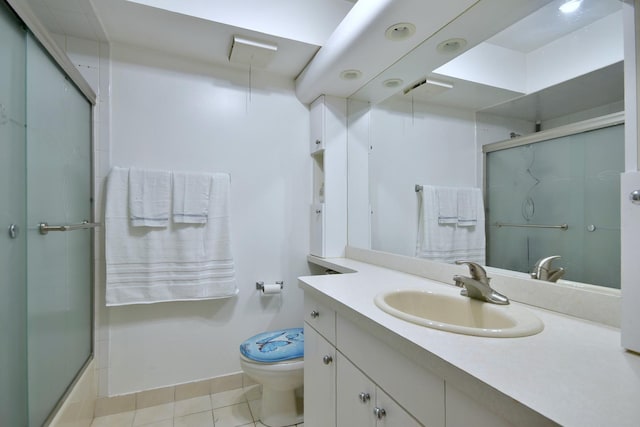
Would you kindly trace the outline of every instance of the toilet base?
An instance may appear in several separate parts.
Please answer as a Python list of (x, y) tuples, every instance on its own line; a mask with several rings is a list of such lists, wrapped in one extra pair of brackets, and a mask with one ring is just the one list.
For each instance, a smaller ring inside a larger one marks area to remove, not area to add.
[(295, 390), (276, 390), (268, 388), (263, 385), (261, 406), (260, 421), (268, 427), (281, 427), (292, 426), (303, 422), (303, 414), (299, 412), (297, 407)]

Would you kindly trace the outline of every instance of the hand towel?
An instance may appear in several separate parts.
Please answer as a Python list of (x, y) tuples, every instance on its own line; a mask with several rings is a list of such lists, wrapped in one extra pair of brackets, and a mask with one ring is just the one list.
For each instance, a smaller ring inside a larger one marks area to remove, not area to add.
[[(438, 219), (439, 213), (437, 191), (438, 187), (423, 185), (423, 190), (417, 193), (419, 198), (419, 210), (418, 233), (416, 247), (416, 256), (436, 261), (452, 263), (458, 260), (470, 260), (481, 264), (485, 264), (485, 245), (484, 212), (483, 208), (477, 206), (477, 223), (475, 227), (461, 227), (456, 224), (441, 224)], [(480, 205), (483, 198), (478, 198)]]
[(136, 227), (167, 227), (169, 222), (171, 176), (169, 171), (148, 170), (131, 168), (129, 171), (129, 182), (128, 186), (129, 190), (129, 208), (131, 224)]
[(478, 198), (482, 198), (481, 190), (477, 188), (459, 188), (457, 194), (457, 225), (463, 227), (469, 227), (476, 226), (477, 220)]
[(441, 187), (435, 187), (436, 191), (438, 215), (438, 223), (443, 224), (454, 224), (458, 222), (457, 199), (457, 188)]
[(200, 173), (178, 172), (173, 172), (173, 222), (179, 223), (203, 224), (207, 222), (210, 194), (213, 177), (209, 174)]
[(216, 174), (212, 177), (214, 184), (211, 189), (207, 223), (198, 227), (170, 222), (166, 228), (134, 227), (130, 222), (127, 204), (129, 170), (114, 166), (107, 180), (105, 215), (105, 248), (107, 276), (106, 295), (106, 305), (110, 306), (207, 299), (226, 298), (237, 295), (238, 289), (236, 284), (234, 262), (231, 250), (230, 219), (230, 182), (228, 174)]

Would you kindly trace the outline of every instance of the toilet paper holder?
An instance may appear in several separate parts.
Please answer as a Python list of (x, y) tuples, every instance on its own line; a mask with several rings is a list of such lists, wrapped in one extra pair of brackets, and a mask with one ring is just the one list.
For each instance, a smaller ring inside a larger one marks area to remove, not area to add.
[[(264, 289), (264, 285), (265, 285), (263, 281), (258, 281), (260, 282), (256, 282), (256, 290), (263, 291)], [(283, 281), (276, 281), (275, 284), (280, 285), (280, 289), (283, 289)]]

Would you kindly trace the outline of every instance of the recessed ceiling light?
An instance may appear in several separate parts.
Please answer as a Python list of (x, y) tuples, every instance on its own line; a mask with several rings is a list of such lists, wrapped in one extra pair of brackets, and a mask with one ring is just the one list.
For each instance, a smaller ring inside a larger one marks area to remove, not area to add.
[(382, 85), (388, 88), (395, 88), (400, 86), (403, 84), (403, 80), (398, 78), (391, 78), (384, 81), (383, 81)]
[(345, 80), (354, 80), (358, 79), (362, 76), (362, 72), (360, 70), (352, 69), (348, 69), (350, 70), (345, 70), (340, 73), (340, 78), (341, 78)]
[(559, 10), (565, 14), (572, 13), (579, 9), (580, 6), (582, 2), (582, 0), (568, 0), (559, 7)]
[(408, 23), (398, 23), (391, 26), (385, 31), (385, 35), (387, 39), (395, 41), (405, 40), (415, 34), (416, 28), (414, 24)]
[(454, 53), (462, 49), (467, 45), (467, 41), (462, 38), (452, 38), (442, 42), (437, 45), (437, 50), (441, 53)]

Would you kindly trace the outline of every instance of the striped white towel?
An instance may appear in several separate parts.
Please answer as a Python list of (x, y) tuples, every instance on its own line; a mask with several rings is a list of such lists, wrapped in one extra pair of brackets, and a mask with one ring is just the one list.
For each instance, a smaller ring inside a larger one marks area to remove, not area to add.
[(154, 303), (168, 301), (226, 298), (238, 294), (231, 248), (229, 207), (230, 197), (230, 182), (228, 174), (214, 174), (206, 224), (177, 224), (172, 222), (165, 228), (134, 227), (130, 224), (127, 207), (128, 170), (115, 167), (110, 173), (107, 184), (105, 219), (107, 282), (106, 296), (107, 306)]

